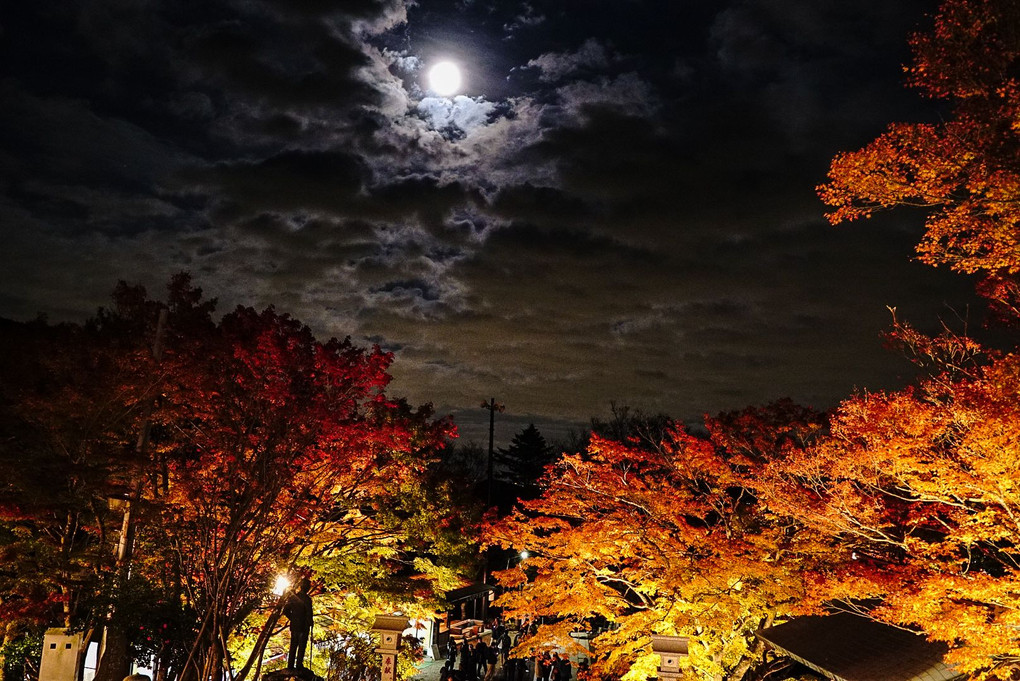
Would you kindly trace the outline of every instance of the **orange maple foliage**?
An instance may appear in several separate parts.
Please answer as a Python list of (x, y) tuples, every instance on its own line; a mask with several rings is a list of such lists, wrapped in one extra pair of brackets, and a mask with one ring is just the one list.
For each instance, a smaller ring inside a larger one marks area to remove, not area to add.
[[(808, 565), (786, 520), (773, 515), (746, 491), (746, 464), (766, 454), (759, 446), (777, 432), (763, 423), (764, 412), (749, 411), (718, 427), (733, 436), (728, 441), (714, 432), (710, 440), (676, 430), (660, 448), (643, 448), (594, 437), (586, 453), (565, 457), (546, 477), (543, 495), (487, 529), (490, 542), (530, 552), (521, 565), (497, 575), (507, 590), (498, 603), (510, 616), (541, 617), (552, 623), (518, 646), (522, 654), (531, 645), (567, 645), (571, 628), (586, 628), (591, 621), (604, 621), (612, 625), (594, 639), (593, 672), (607, 678), (641, 679), (653, 674), (659, 657), (650, 652), (651, 633), (690, 636), (692, 653), (683, 663), (698, 679), (739, 678), (763, 660), (764, 651), (753, 633), (800, 608), (806, 591), (800, 574)], [(788, 426), (778, 440), (794, 446), (817, 430), (817, 418)]]
[(937, 375), (917, 387), (891, 393), (866, 394), (844, 401), (832, 420), (831, 435), (795, 457), (770, 459), (748, 483), (775, 513), (796, 519), (805, 532), (829, 540), (834, 559), (823, 571), (806, 576), (812, 601), (838, 603), (891, 624), (909, 627), (950, 645), (949, 661), (963, 672), (1010, 678), (1020, 662), (1020, 471), (1020, 354), (1010, 354), (968, 371)]
[[(1020, 620), (1017, 595), (1020, 466), (1020, 415), (1017, 411), (1020, 365), (1017, 355), (993, 356), (981, 367), (982, 348), (968, 339), (947, 334), (930, 340), (902, 326), (895, 333), (933, 375), (916, 388), (895, 393), (857, 396), (843, 403), (834, 421), (832, 437), (800, 459), (771, 463), (759, 478), (759, 494), (778, 512), (791, 514), (811, 530), (828, 536), (854, 561), (816, 579), (815, 596), (866, 608), (872, 617), (914, 628), (951, 645), (950, 659), (963, 671), (1010, 677), (1020, 661)], [(911, 84), (951, 107), (951, 116), (941, 123), (894, 125), (864, 149), (836, 156), (820, 195), (834, 210), (828, 216), (833, 223), (867, 217), (879, 210), (900, 206), (920, 206), (927, 214), (926, 233), (917, 250), (923, 262), (986, 276), (977, 290), (992, 301), (992, 313), (1012, 322), (1020, 318), (1020, 70), (1020, 5), (1009, 0), (943, 0), (932, 32), (913, 37), (914, 60), (908, 71)]]
[(1003, 277), (1020, 273), (1020, 73), (1017, 68), (1020, 55), (1020, 7), (1007, 0), (945, 0), (938, 11), (933, 32), (913, 36), (914, 62), (908, 69), (911, 84), (932, 98), (945, 100), (952, 106), (952, 117), (940, 123), (898, 123), (861, 150), (838, 155), (832, 162), (827, 183), (819, 187), (820, 197), (834, 209), (828, 216), (833, 223), (868, 217), (877, 211), (898, 206), (916, 206), (927, 211), (926, 234), (917, 249), (921, 260), (932, 265), (945, 264), (958, 271)]

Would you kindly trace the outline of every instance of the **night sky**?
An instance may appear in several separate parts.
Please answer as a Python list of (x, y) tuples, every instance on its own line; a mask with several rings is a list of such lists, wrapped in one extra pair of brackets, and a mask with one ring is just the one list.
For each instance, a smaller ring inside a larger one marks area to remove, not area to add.
[[(608, 414), (610, 401), (686, 419), (786, 397), (825, 409), (859, 389), (898, 388), (913, 375), (910, 363), (883, 348), (879, 335), (891, 323), (887, 305), (926, 330), (967, 315), (971, 281), (912, 262), (922, 216), (899, 212), (871, 222), (831, 227), (815, 194), (834, 152), (861, 147), (894, 120), (936, 119), (939, 108), (903, 86), (910, 32), (928, 27), (937, 3), (906, 0), (431, 1), (303, 0), (78, 0), (2, 3), (0, 25), (0, 317), (80, 321), (105, 303), (118, 279), (144, 284), (157, 297), (171, 273), (187, 269), (224, 312), (239, 303), (291, 312), (322, 336), (345, 336), (395, 352), (393, 393), (456, 414), (467, 439), (483, 441), (481, 401), (493, 395), (506, 406), (500, 439), (533, 419), (553, 440), (569, 425)], [(431, 92), (424, 74), (440, 58), (455, 61), (464, 72), (462, 94), (447, 99)]]

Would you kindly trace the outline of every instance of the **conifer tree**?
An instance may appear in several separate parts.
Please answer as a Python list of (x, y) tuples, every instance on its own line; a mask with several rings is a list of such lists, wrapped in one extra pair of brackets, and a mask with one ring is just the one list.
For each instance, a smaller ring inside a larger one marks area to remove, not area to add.
[(555, 451), (548, 443), (533, 423), (515, 435), (507, 448), (501, 448), (496, 452), (495, 460), (503, 469), (502, 479), (515, 487), (520, 497), (527, 498), (533, 497), (537, 491), (536, 484), (547, 466), (557, 459)]

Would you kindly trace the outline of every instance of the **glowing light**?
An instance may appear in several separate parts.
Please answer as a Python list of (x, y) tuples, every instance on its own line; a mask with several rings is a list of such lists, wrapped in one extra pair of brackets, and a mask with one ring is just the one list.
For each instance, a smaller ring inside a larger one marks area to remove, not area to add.
[(459, 68), (453, 62), (441, 62), (436, 64), (429, 70), (428, 77), (430, 88), (437, 94), (441, 96), (447, 96), (455, 94), (461, 88), (461, 76)]
[(523, 560), (528, 558), (530, 554), (529, 553), (529, 552), (525, 550), (520, 552), (520, 558)]
[(274, 595), (281, 596), (290, 588), (291, 584), (289, 577), (286, 575), (281, 574), (276, 579), (273, 591)]

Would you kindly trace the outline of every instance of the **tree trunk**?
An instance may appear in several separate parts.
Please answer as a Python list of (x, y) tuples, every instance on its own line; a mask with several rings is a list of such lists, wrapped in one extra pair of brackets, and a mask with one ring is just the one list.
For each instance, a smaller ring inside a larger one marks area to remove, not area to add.
[(129, 643), (127, 635), (123, 628), (114, 622), (110, 622), (107, 627), (103, 644), (103, 650), (101, 660), (94, 681), (121, 681), (130, 673), (131, 661), (129, 651)]
[(78, 671), (77, 676), (73, 681), (81, 681), (84, 674), (85, 661), (87, 657), (88, 651), (96, 632), (95, 628), (90, 628), (83, 633), (82, 644), (78, 652), (76, 667)]
[[(286, 594), (278, 599), (277, 603), (267, 620), (252, 651), (244, 665), (235, 675), (234, 681), (244, 681), (254, 666), (260, 667), (263, 657), (264, 652), (270, 639), (272, 631), (279, 619), (286, 596)], [(258, 675), (258, 669), (256, 669), (256, 679)]]
[[(116, 606), (109, 613), (101, 659), (94, 681), (120, 681), (129, 674), (132, 661), (129, 652), (130, 642), (124, 627), (120, 624)], [(119, 542), (116, 555), (118, 586), (122, 588), (127, 582), (133, 552), (135, 515), (140, 501), (146, 476), (144, 472), (136, 473), (135, 487), (132, 495), (125, 503)], [(154, 403), (151, 399), (148, 404), (136, 447), (137, 452), (143, 458), (148, 454), (151, 432), (151, 415)], [(154, 360), (158, 364), (161, 360), (164, 336), (167, 319), (167, 308), (160, 309), (156, 330), (156, 335), (152, 352)]]

